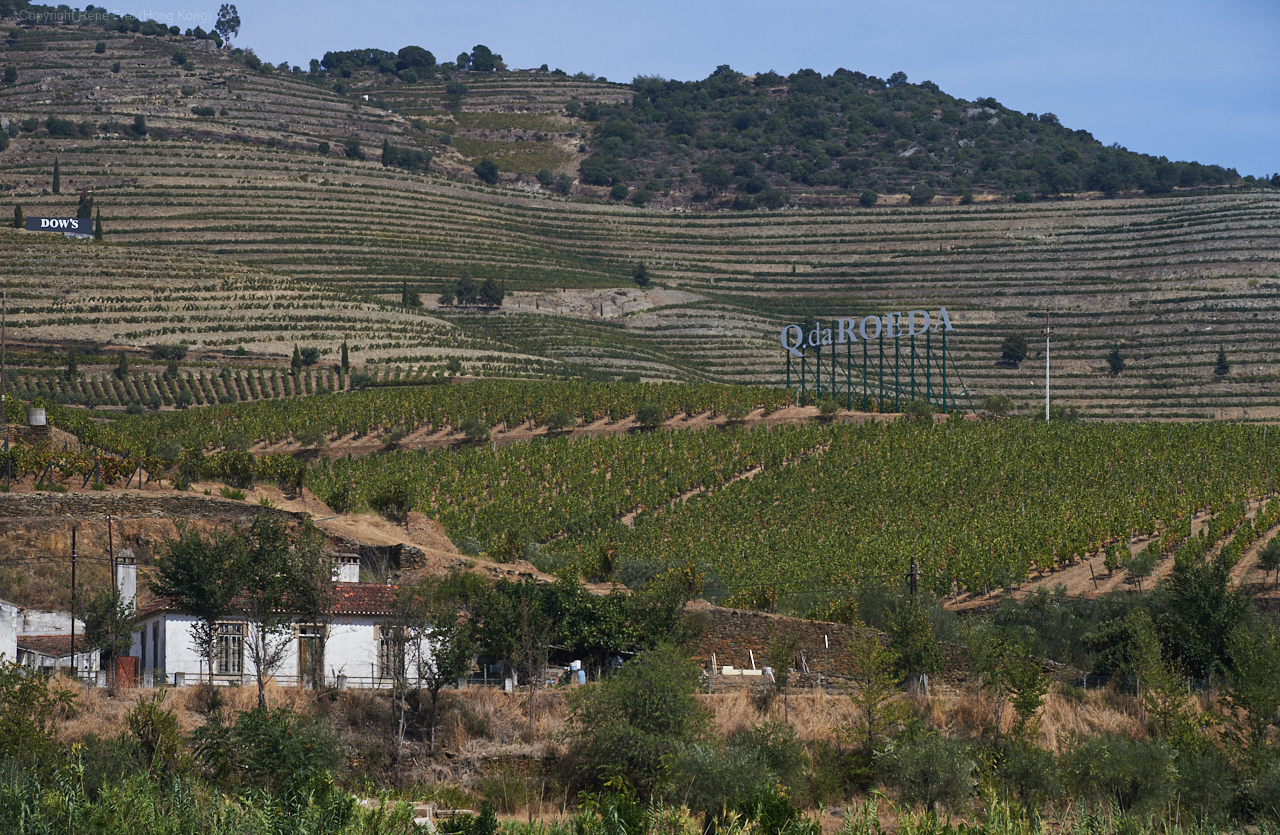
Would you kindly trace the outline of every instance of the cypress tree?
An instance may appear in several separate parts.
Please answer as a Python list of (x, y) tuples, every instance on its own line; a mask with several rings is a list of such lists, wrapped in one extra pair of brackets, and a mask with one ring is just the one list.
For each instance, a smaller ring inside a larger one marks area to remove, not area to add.
[(299, 348), (295, 343), (295, 346), (291, 362), (292, 374), (296, 376), (302, 368), (302, 360)]
[(21, 205), (15, 205), (14, 212), (14, 227), (18, 229), (24, 228), (25, 224), (25, 218)]
[(129, 369), (129, 364), (124, 351), (120, 351), (118, 363), (114, 373), (117, 379), (124, 381), (128, 377)]
[(94, 239), (97, 241), (103, 241), (103, 229), (100, 212), (100, 206), (96, 213), (96, 217), (94, 235)]
[(349, 348), (345, 338), (341, 345), (341, 370), (344, 375), (349, 372)]
[(1214, 375), (1219, 378), (1225, 377), (1230, 373), (1231, 365), (1227, 358), (1224, 348), (1220, 345), (1214, 369)]
[(55, 163), (53, 177), (52, 192), (55, 194), (60, 194), (61, 189), (59, 160), (55, 155)]

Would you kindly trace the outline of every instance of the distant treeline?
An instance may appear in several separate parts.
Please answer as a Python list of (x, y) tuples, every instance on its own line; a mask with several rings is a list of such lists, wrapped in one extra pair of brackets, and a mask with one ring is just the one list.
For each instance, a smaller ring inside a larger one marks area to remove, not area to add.
[(1224, 185), (1240, 179), (1235, 169), (1133, 153), (1116, 145), (1104, 146), (1087, 131), (1065, 128), (1054, 114), (1019, 113), (988, 97), (972, 103), (946, 94), (930, 81), (912, 85), (901, 71), (886, 79), (841, 69), (826, 77), (808, 69), (784, 77), (771, 71), (748, 77), (724, 65), (702, 81), (684, 82), (637, 76), (631, 101), (614, 105), (573, 101), (567, 108), (569, 115), (594, 125), (590, 156), (581, 164), (582, 179), (589, 184), (656, 188), (675, 173), (695, 173), (709, 196), (729, 192), (751, 197), (797, 186), (835, 188), (855, 192), (911, 192), (926, 203), (937, 193), (970, 194), (974, 188), (1031, 198), (1087, 190), (1112, 193), (1138, 189), (1154, 194), (1181, 188)]

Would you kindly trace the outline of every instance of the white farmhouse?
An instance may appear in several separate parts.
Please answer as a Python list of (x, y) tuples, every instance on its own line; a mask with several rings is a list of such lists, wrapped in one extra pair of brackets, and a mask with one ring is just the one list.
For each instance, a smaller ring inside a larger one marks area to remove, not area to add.
[[(327, 624), (296, 623), (284, 660), (272, 677), (279, 684), (289, 686), (310, 683), (310, 670), (322, 670), (325, 685), (340, 687), (391, 687), (395, 660), (404, 656), (397, 652), (391, 622), (394, 585), (358, 582), (358, 562), (348, 561), (338, 567), (331, 621)], [(165, 683), (176, 686), (189, 685), (210, 679), (209, 663), (195, 649), (192, 631), (199, 620), (163, 599), (138, 612), (131, 655), (138, 659), (137, 674), (144, 687)], [(220, 622), (213, 662), (212, 683), (228, 685), (249, 684), (255, 678), (247, 646), (253, 626), (234, 611)]]
[[(68, 612), (29, 609), (8, 601), (0, 600), (0, 662), (18, 664), (34, 671), (50, 672), (74, 666), (78, 677), (91, 681), (95, 679), (99, 664), (99, 652), (86, 646), (83, 621), (76, 619)], [(78, 637), (74, 640), (75, 652), (72, 656), (73, 632)]]

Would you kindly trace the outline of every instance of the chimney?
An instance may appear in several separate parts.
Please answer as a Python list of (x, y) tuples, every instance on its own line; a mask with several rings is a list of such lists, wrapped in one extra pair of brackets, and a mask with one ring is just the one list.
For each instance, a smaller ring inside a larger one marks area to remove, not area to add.
[(121, 600), (131, 610), (136, 610), (137, 576), (136, 558), (130, 549), (121, 549), (117, 556), (116, 578)]
[(334, 578), (337, 583), (360, 583), (360, 556), (355, 554), (339, 554), (335, 562)]

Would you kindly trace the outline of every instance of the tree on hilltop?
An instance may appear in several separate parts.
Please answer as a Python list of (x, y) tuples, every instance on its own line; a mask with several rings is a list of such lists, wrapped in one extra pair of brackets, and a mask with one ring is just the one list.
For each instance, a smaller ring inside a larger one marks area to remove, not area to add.
[(469, 58), (470, 70), (478, 72), (489, 72), (504, 68), (501, 55), (493, 53), (486, 45), (475, 45)]
[(241, 20), (235, 5), (223, 3), (220, 8), (214, 30), (229, 47), (232, 36), (237, 36), (241, 25)]

